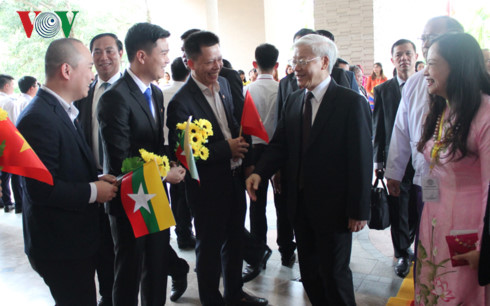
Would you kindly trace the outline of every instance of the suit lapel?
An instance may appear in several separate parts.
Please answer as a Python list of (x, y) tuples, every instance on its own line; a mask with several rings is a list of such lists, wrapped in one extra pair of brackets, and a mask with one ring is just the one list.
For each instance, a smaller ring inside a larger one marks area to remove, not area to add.
[[(125, 72), (124, 77), (128, 85), (128, 87), (133, 98), (142, 109), (151, 125), (152, 129), (154, 133), (157, 132), (157, 126), (154, 118), (149, 107), (148, 103), (143, 94), (128, 72)], [(152, 98), (155, 99), (155, 95), (152, 91)]]
[[(80, 148), (80, 149), (85, 156), (91, 167), (91, 169), (95, 169), (95, 165), (92, 154), (85, 140), (81, 127), (78, 123), (74, 124), (70, 119), (67, 113), (62, 107), (57, 99), (49, 93), (43, 91), (38, 95), (43, 97), (47, 103), (53, 107), (54, 114), (55, 114), (70, 132), (76, 141)], [(75, 128), (76, 124), (79, 127)]]
[(327, 90), (323, 98), (315, 118), (311, 131), (308, 143), (308, 148), (318, 135), (320, 135), (324, 125), (329, 119), (333, 112), (335, 108), (335, 101), (336, 97), (337, 85), (333, 78), (332, 78), (329, 85)]

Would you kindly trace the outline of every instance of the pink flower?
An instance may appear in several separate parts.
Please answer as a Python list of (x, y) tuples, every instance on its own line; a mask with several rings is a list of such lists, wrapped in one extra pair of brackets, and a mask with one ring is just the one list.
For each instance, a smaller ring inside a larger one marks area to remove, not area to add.
[(453, 299), (455, 299), (456, 298), (452, 295), (452, 291), (448, 289), (448, 284), (446, 281), (442, 281), (440, 278), (436, 278), (434, 282), (434, 286), (435, 288), (430, 292), (433, 294), (441, 298), (444, 302), (448, 302)]

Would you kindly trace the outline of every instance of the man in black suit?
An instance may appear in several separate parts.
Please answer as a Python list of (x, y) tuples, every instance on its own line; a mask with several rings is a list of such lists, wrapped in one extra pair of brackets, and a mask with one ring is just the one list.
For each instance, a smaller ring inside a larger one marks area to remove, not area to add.
[[(390, 142), (396, 115), (401, 97), (401, 91), (406, 80), (415, 73), (415, 65), (417, 58), (416, 48), (412, 41), (401, 39), (394, 43), (391, 49), (392, 57), (391, 61), (395, 66), (397, 73), (395, 77), (374, 88), (374, 98), (375, 104), (373, 114), (374, 148), (374, 160), (377, 176), (382, 178), (386, 164)], [(395, 258), (397, 258), (397, 262), (394, 269), (396, 274), (403, 278), (408, 274), (413, 253), (410, 247), (414, 240), (416, 230), (418, 226), (418, 218), (416, 200), (416, 194), (412, 186), (414, 170), (410, 161), (406, 169), (404, 177), (400, 186), (400, 195), (396, 197), (391, 195), (388, 196), (390, 213), (391, 233)]]
[[(245, 167), (250, 165), (251, 160), (246, 157), (249, 145), (239, 133), (239, 121), (234, 115), (234, 107), (228, 82), (218, 74), (223, 64), (218, 37), (211, 32), (199, 31), (189, 36), (183, 43), (188, 66), (191, 70), (191, 74), (186, 83), (175, 95), (169, 105), (167, 123), (169, 130), (169, 146), (175, 148), (177, 141), (176, 125), (187, 120), (190, 115), (195, 119), (207, 119), (212, 124), (214, 135), (209, 137), (206, 145), (209, 150), (209, 159), (197, 161), (200, 183), (188, 176), (186, 178), (186, 194), (193, 213), (197, 237), (196, 254), (196, 268), (200, 300), (203, 305), (267, 305), (267, 301), (247, 295), (243, 292), (241, 275), (242, 263), (242, 248), (246, 203), (243, 183)], [(219, 292), (220, 273), (223, 275), (224, 297)]]
[[(164, 76), (164, 67), (169, 63), (167, 39), (170, 33), (158, 26), (147, 23), (139, 23), (129, 29), (125, 41), (126, 51), (130, 64), (124, 75), (109, 88), (101, 97), (97, 110), (104, 150), (104, 169), (115, 175), (120, 175), (122, 163), (125, 158), (139, 156), (139, 149), (144, 149), (159, 155), (164, 155), (163, 118), (164, 114), (162, 93), (158, 87), (150, 83)], [(118, 305), (137, 305), (139, 288), (141, 282), (141, 305), (164, 305), (166, 298), (166, 284), (172, 253), (169, 243), (169, 229), (135, 239), (131, 226), (122, 206), (119, 193), (116, 198), (106, 204), (106, 211), (109, 215), (111, 229), (115, 247), (115, 276), (113, 292), (113, 304)], [(180, 167), (172, 167), (165, 180), (170, 183), (179, 183), (186, 172)]]
[[(100, 138), (98, 121), (96, 117), (96, 113), (98, 102), (101, 96), (109, 86), (121, 77), (120, 67), (123, 51), (122, 43), (115, 34), (109, 33), (103, 33), (93, 37), (89, 45), (91, 51), (97, 75), (94, 81), (90, 86), (89, 92), (86, 98), (73, 102), (80, 112), (78, 117), (88, 144), (92, 150), (98, 173), (103, 173), (103, 155), (102, 142)], [(97, 265), (96, 269), (99, 282), (99, 291), (101, 298), (98, 303), (99, 306), (103, 306), (112, 305), (112, 291), (114, 280), (114, 247), (108, 215), (105, 212), (103, 203), (99, 203), (99, 209), (101, 236), (101, 247), (97, 255)]]
[(333, 41), (315, 34), (301, 37), (294, 45), (294, 56), (292, 61), (299, 87), (306, 90), (299, 90), (289, 95), (273, 138), (257, 164), (253, 174), (246, 181), (247, 190), (252, 199), (256, 198), (255, 192), (261, 181), (267, 179), (280, 168), (285, 169), (287, 181), (287, 204), (289, 216), (295, 230), (301, 276), (303, 285), (312, 305), (355, 305), (352, 275), (349, 265), (352, 241), (352, 233), (361, 230), (369, 219), (370, 209), (369, 203), (372, 173), (371, 121), (370, 112), (364, 98), (351, 90), (338, 85), (330, 76), (337, 54), (337, 49)]
[(23, 220), (25, 250), (33, 269), (39, 273), (49, 287), (52, 295), (57, 305), (96, 305), (96, 295), (94, 282), (96, 255), (99, 248), (99, 226), (98, 203), (111, 200), (116, 195), (115, 177), (107, 175), (97, 179), (97, 171), (92, 154), (84, 138), (81, 128), (76, 119), (78, 111), (72, 102), (87, 96), (89, 86), (93, 79), (92, 66), (92, 58), (87, 48), (78, 40), (69, 38), (52, 41), (46, 53), (46, 84), (38, 91), (37, 95), (21, 115), (18, 121), (18, 128), (53, 176), (54, 186), (26, 178)]

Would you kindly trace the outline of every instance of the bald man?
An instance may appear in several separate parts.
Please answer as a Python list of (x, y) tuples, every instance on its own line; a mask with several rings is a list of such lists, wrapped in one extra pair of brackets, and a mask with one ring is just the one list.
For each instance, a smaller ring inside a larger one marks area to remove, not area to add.
[(57, 305), (96, 305), (95, 281), (95, 255), (99, 245), (99, 222), (97, 202), (105, 202), (111, 200), (116, 194), (115, 177), (108, 175), (97, 177), (97, 170), (90, 149), (85, 140), (77, 120), (78, 111), (72, 102), (87, 96), (90, 84), (94, 77), (92, 70), (93, 64), (91, 54), (79, 40), (67, 38), (53, 41), (47, 49), (45, 60), (46, 83), (18, 119), (18, 128), (53, 176), (54, 185), (50, 185), (26, 178), (23, 222), (25, 250), (32, 267), (43, 279), (48, 286)]

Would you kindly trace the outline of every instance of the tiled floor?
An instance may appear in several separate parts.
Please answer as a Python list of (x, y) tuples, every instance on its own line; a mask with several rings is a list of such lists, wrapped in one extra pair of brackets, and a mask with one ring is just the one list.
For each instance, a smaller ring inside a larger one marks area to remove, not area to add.
[[(37, 306), (54, 305), (48, 289), (41, 279), (31, 268), (23, 251), (22, 224), (21, 216), (12, 212), (6, 214), (1, 209), (0, 216), (0, 305), (33, 305)], [(389, 229), (382, 231), (371, 231), (367, 228), (354, 235), (351, 263), (353, 274), (357, 305), (385, 305), (389, 297), (396, 295), (402, 280), (394, 275), (393, 268), (393, 252)], [(294, 281), (299, 275), (298, 263), (291, 269), (281, 266), (280, 257), (275, 240), (276, 236), (274, 204), (270, 203), (267, 210), (269, 227), (268, 238), (269, 245), (273, 250), (273, 254), (267, 264), (267, 269), (260, 274), (256, 279), (244, 285), (245, 291), (255, 295), (267, 298), (271, 305), (289, 305), (293, 306), (310, 305), (300, 282)], [(188, 277), (189, 286), (185, 294), (175, 303), (168, 301), (166, 305), (199, 305), (196, 276), (193, 270), (195, 263), (195, 255), (193, 251), (178, 251), (179, 255), (187, 260), (192, 267)], [(177, 250), (175, 236), (172, 232), (172, 246)], [(166, 290), (170, 291), (170, 284)]]

